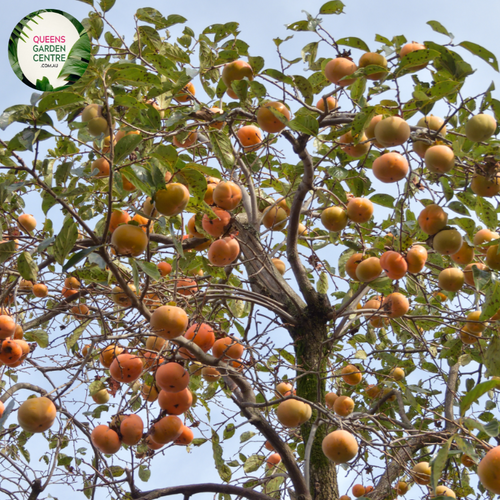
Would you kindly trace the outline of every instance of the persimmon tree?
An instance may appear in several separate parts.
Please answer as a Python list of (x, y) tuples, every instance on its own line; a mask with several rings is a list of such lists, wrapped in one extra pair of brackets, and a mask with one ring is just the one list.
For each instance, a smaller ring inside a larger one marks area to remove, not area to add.
[[(309, 41), (293, 61), (282, 56), (287, 40), (274, 39), (281, 67), (272, 68), (239, 37), (238, 23), (216, 24), (194, 34), (181, 15), (165, 15), (151, 8), (138, 8), (132, 44), (112, 27), (112, 0), (102, 0), (83, 22), (92, 41), (92, 58), (84, 76), (66, 90), (34, 96), (31, 103), (12, 106), (0, 118), (3, 131), (12, 123), (23, 124), (23, 131), (0, 140), (1, 270), (0, 359), (2, 363), (2, 494), (7, 498), (40, 498), (57, 485), (83, 492), (87, 498), (148, 499), (203, 493), (223, 498), (329, 500), (352, 495), (380, 500), (425, 495), (460, 497), (500, 493), (496, 377), (500, 376), (498, 325), (500, 306), (498, 224), (499, 144), (495, 137), (500, 110), (493, 83), (466, 97), (462, 90), (476, 63), (499, 68), (495, 55), (471, 41), (457, 42), (439, 22), (429, 21), (438, 41), (411, 42), (403, 36), (378, 36), (370, 45), (355, 37), (336, 39), (330, 29), (345, 6), (338, 0), (326, 2), (319, 13), (287, 26)], [(178, 464), (168, 460), (182, 446), (211, 448), (220, 481), (146, 489), (155, 463), (168, 463), (169, 478), (190, 462), (189, 452)], [(27, 197), (40, 203), (36, 214), (24, 213)], [(219, 411), (223, 423), (210, 420), (210, 411)], [(29, 455), (42, 449), (40, 461), (35, 464)]]

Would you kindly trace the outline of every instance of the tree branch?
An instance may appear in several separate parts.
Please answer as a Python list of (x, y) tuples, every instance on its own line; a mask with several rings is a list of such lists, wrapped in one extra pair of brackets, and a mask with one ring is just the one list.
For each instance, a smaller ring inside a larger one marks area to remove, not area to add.
[(271, 500), (273, 498), (249, 488), (245, 488), (227, 484), (205, 483), (197, 484), (169, 487), (153, 490), (146, 492), (140, 493), (139, 496), (133, 494), (132, 497), (135, 500), (152, 500), (167, 496), (182, 494), (189, 496), (200, 493), (223, 493), (240, 497), (246, 498), (250, 500)]

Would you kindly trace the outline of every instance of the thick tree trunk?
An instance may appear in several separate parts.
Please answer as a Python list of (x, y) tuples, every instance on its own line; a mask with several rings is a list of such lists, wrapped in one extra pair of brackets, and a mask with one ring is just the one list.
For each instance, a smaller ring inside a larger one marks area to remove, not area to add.
[[(315, 311), (309, 310), (300, 323), (300, 327), (294, 328), (291, 332), (295, 342), (296, 363), (298, 367), (297, 374), (297, 395), (310, 401), (324, 404), (326, 391), (325, 375), (326, 376), (328, 353), (325, 347), (325, 341), (327, 337), (327, 329), (323, 315), (323, 311)], [(323, 424), (317, 428), (311, 450), (309, 467), (310, 473), (310, 489), (313, 500), (335, 500), (339, 498), (338, 493), (337, 477), (335, 464), (328, 459), (322, 452), (322, 442), (328, 431), (327, 427)], [(301, 427), (301, 431), (305, 448), (306, 448), (312, 427), (317, 417), (317, 411), (313, 409), (313, 414), (310, 420)]]

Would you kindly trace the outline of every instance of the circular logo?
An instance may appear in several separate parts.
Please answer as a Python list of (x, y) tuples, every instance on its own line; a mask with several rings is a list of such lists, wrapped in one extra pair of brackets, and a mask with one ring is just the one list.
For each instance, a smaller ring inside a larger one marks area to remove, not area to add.
[(57, 91), (68, 87), (77, 81), (85, 72), (89, 63), (91, 51), (91, 46), (89, 38), (82, 24), (68, 13), (53, 9), (44, 9), (32, 13), (22, 19), (15, 27), (10, 37), (8, 50), (10, 63), (15, 73), (26, 85), (41, 91)]

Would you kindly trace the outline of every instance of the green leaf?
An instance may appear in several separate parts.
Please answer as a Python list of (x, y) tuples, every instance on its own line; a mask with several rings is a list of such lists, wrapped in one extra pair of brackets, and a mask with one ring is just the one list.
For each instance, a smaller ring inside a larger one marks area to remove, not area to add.
[(69, 253), (73, 248), (78, 238), (78, 228), (74, 221), (69, 217), (65, 222), (60, 232), (57, 236), (53, 246), (54, 250), (54, 256), (58, 264), (63, 265), (64, 261)]
[(320, 277), (316, 284), (316, 286), (318, 293), (322, 294), (326, 294), (328, 292), (329, 286), (328, 279), (328, 275), (327, 273), (323, 271), (320, 275)]
[(367, 78), (363, 77), (362, 78), (358, 78), (350, 87), (350, 91), (351, 97), (354, 101), (357, 101), (362, 97), (366, 87)]
[(210, 134), (210, 141), (215, 155), (222, 163), (223, 167), (231, 171), (233, 168), (235, 163), (235, 159), (231, 143), (227, 135), (220, 131), (216, 130), (211, 130), (209, 136)]
[(111, 466), (106, 468), (103, 472), (105, 476), (110, 477), (119, 477), (125, 473), (125, 471), (122, 467), (116, 466)]
[(259, 56), (255, 57), (250, 57), (248, 58), (248, 62), (252, 68), (254, 75), (258, 74), (264, 66), (265, 62), (263, 58)]
[(500, 308), (500, 281), (494, 280), (487, 288), (485, 297), (484, 302), (481, 308), (481, 314), (479, 320), (484, 321), (490, 319)]
[(370, 199), (373, 203), (390, 208), (394, 208), (394, 206), (395, 198), (390, 195), (386, 194), (374, 194)]
[(235, 429), (236, 431), (235, 425), (231, 423), (229, 423), (224, 430), (223, 435), (224, 440), (229, 439), (235, 434)]
[(89, 390), (89, 396), (93, 396), (98, 392), (106, 388), (105, 384), (100, 380), (96, 380), (90, 383), (88, 390)]
[(240, 443), (243, 443), (251, 439), (256, 433), (249, 431), (245, 432), (240, 436)]
[(386, 277), (380, 277), (375, 280), (371, 282), (368, 283), (368, 286), (372, 289), (376, 291), (385, 295), (387, 295), (392, 292), (393, 284), (392, 286), (392, 281), (390, 278)]
[(319, 12), (321, 14), (329, 15), (333, 14), (337, 15), (343, 13), (344, 3), (339, 0), (332, 0), (322, 5)]
[(496, 56), (491, 52), (486, 49), (480, 45), (476, 44), (472, 42), (464, 41), (457, 45), (462, 46), (473, 54), (479, 57), (485, 61), (491, 66), (498, 72), (499, 71), (498, 62)]
[(470, 213), (465, 205), (457, 201), (453, 201), (447, 205), (448, 208), (457, 213), (470, 217)]
[(294, 84), (303, 96), (307, 103), (311, 103), (314, 95), (313, 91), (312, 86), (308, 79), (301, 75), (293, 75)]
[(182, 243), (176, 234), (175, 228), (174, 225), (173, 220), (170, 219), (168, 229), (173, 241), (175, 249), (182, 259), (184, 257), (184, 253), (182, 245)]
[(69, 352), (71, 349), (76, 343), (85, 330), (88, 325), (90, 324), (91, 320), (87, 320), (84, 322), (74, 330), (70, 336), (66, 338), (66, 346)]
[(495, 336), (491, 338), (486, 350), (484, 357), (484, 363), (489, 372), (490, 376), (500, 376), (500, 338)]
[(144, 272), (150, 277), (155, 280), (159, 280), (161, 276), (160, 272), (158, 270), (158, 266), (153, 263), (141, 260), (135, 259), (135, 262), (142, 271)]
[(476, 402), (478, 399), (489, 391), (496, 388), (499, 383), (495, 380), (488, 380), (490, 381), (483, 382), (475, 386), (472, 390), (467, 392), (465, 396), (462, 399), (460, 405), (460, 412), (461, 416), (464, 416), (466, 412), (474, 402)]
[(295, 359), (294, 355), (293, 355), (284, 349), (275, 349), (279, 354), (282, 357), (289, 363), (292, 365), (295, 365)]
[(212, 442), (213, 454), (215, 465), (220, 477), (225, 483), (231, 481), (232, 473), (230, 469), (224, 462), (222, 456), (223, 452), (222, 448), (219, 443), (219, 437), (216, 432), (212, 430)]
[(422, 66), (435, 58), (440, 54), (436, 50), (424, 49), (412, 52), (406, 55), (401, 59), (400, 64), (398, 71), (410, 69), (416, 66)]
[(256, 471), (264, 463), (265, 457), (261, 455), (256, 455), (256, 454), (249, 457), (248, 457), (244, 464), (243, 469), (246, 474)]
[(288, 123), (289, 128), (298, 132), (313, 136), (318, 135), (319, 127), (317, 119), (310, 115), (306, 114), (302, 114), (300, 115), (296, 115), (296, 117)]
[(97, 246), (94, 246), (87, 248), (73, 254), (71, 258), (66, 262), (62, 269), (65, 273), (66, 272), (72, 267), (85, 258), (95, 250), (96, 250), (101, 247)]
[(150, 479), (151, 475), (151, 471), (150, 470), (147, 466), (143, 465), (140, 465), (139, 468), (138, 474), (141, 481), (146, 482)]
[(10, 241), (6, 242), (0, 243), (0, 263), (2, 263), (6, 261), (12, 257), (16, 252), (16, 242), (14, 241)]
[(432, 20), (427, 22), (427, 23), (434, 31), (447, 36), (451, 38), (452, 40), (454, 37), (454, 35), (446, 30), (446, 29), (442, 24), (437, 21)]
[(57, 109), (78, 102), (84, 102), (84, 98), (82, 96), (72, 93), (59, 91), (61, 92), (54, 92), (49, 94), (39, 101), (38, 107), (38, 111), (42, 113), (49, 110)]
[(461, 437), (459, 436), (455, 436), (455, 442), (460, 451), (465, 454), (472, 458), (476, 463), (477, 464), (479, 460), (479, 458), (476, 452), (474, 447), (470, 442), (465, 440)]
[(285, 75), (281, 72), (277, 70), (273, 69), (267, 69), (261, 73), (265, 74), (278, 81), (289, 84), (289, 85), (293, 85), (293, 79)]
[(18, 271), (24, 279), (35, 282), (37, 280), (38, 270), (38, 266), (34, 260), (29, 252), (25, 251), (19, 255), (17, 262)]
[(496, 228), (498, 224), (498, 220), (497, 213), (492, 204), (488, 201), (482, 197), (478, 196), (476, 198), (476, 214), (480, 221), (484, 223), (487, 227), (492, 229)]
[(124, 160), (130, 153), (132, 153), (142, 140), (142, 136), (135, 134), (130, 134), (132, 135), (127, 135), (117, 142), (116, 146), (114, 148), (114, 163), (117, 164)]
[(447, 201), (451, 200), (454, 196), (454, 192), (449, 183), (449, 181), (447, 177), (443, 176), (439, 179), (443, 189), (443, 194), (444, 194)]
[(35, 341), (39, 346), (43, 348), (47, 348), (49, 344), (49, 340), (48, 333), (44, 330), (32, 330), (28, 332), (27, 333), (26, 331), (24, 336), (26, 341), (30, 342), (31, 341)]
[(431, 481), (430, 486), (434, 492), (437, 486), (438, 481), (441, 477), (442, 472), (445, 468), (449, 453), (451, 444), (452, 444), (454, 437), (453, 435), (452, 437), (448, 439), (440, 449), (436, 456), (431, 464)]
[(362, 40), (358, 38), (354, 37), (345, 37), (347, 38), (342, 38), (336, 41), (338, 45), (343, 45), (358, 49), (359, 49), (366, 52), (370, 52), (370, 50), (367, 44)]

